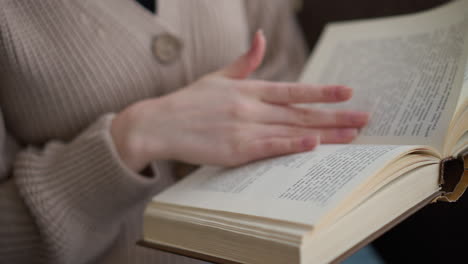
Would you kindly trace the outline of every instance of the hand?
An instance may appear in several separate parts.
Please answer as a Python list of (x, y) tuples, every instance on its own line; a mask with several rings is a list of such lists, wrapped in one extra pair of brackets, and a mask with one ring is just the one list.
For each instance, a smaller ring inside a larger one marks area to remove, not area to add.
[(358, 135), (358, 130), (368, 122), (368, 114), (363, 112), (302, 108), (291, 105), (297, 103), (338, 102), (351, 99), (352, 89), (342, 86), (318, 86), (294, 83), (280, 83), (246, 79), (262, 62), (265, 50), (265, 39), (262, 33), (258, 31), (249, 51), (232, 64), (221, 70), (210, 74), (174, 93), (158, 98), (141, 101), (127, 108), (114, 119), (111, 131), (120, 154), (129, 167), (137, 171), (141, 169), (153, 160), (170, 159), (184, 161), (188, 163), (233, 166), (269, 157), (312, 150), (320, 143), (346, 143), (351, 141)]

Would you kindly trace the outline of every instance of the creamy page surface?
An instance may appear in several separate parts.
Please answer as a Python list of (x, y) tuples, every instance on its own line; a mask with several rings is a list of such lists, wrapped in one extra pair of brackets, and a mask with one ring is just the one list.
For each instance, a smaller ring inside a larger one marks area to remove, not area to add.
[(430, 145), (441, 151), (446, 133), (461, 91), (468, 49), (468, 1), (457, 1), (441, 8), (415, 15), (381, 19), (369, 21), (334, 24), (328, 27), (316, 50), (304, 72), (301, 81), (308, 83), (321, 83), (344, 84), (355, 88), (355, 96), (351, 101), (343, 104), (323, 105), (323, 107), (365, 110), (371, 112), (372, 116), (371, 122), (362, 132), (356, 143), (375, 144), (419, 144)]
[(461, 93), (457, 104), (457, 108), (461, 108), (464, 103), (468, 100), (468, 60), (466, 66), (465, 70), (464, 79)]
[(257, 162), (235, 169), (228, 170), (214, 167), (204, 167), (154, 198), (154, 201), (181, 205), (270, 218), (310, 225), (314, 225), (321, 216), (366, 179), (374, 175), (389, 162), (412, 148), (407, 146), (349, 145), (322, 145), (315, 151), (271, 159)]

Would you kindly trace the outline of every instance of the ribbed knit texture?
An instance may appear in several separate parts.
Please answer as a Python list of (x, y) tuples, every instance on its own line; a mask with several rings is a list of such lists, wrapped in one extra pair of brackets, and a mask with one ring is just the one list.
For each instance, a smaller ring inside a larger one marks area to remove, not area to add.
[[(269, 50), (264, 64), (255, 76), (270, 80), (294, 80), (302, 67), (304, 56), (303, 42), (293, 20), (289, 2), (285, 0), (159, 0), (157, 17), (132, 0), (0, 0), (0, 263), (197, 263), (197, 261), (135, 246), (135, 242), (141, 237), (141, 225), (143, 210), (151, 197), (174, 182), (170, 161), (157, 161), (153, 164), (154, 178), (148, 178), (132, 172), (121, 163), (109, 132), (109, 127), (115, 114), (133, 102), (166, 94), (183, 87), (196, 79), (229, 63), (247, 49), (252, 35), (259, 27), (265, 31), (269, 44)], [(183, 50), (179, 59), (168, 65), (161, 65), (150, 50), (153, 37), (162, 33), (170, 33), (183, 41)]]

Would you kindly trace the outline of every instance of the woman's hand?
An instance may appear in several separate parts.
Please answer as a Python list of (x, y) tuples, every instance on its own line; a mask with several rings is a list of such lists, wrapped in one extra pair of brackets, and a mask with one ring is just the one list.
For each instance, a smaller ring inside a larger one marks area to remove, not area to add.
[(358, 130), (368, 122), (368, 114), (354, 111), (339, 111), (320, 109), (306, 109), (292, 106), (297, 103), (338, 102), (348, 100), (352, 94), (352, 89), (341, 86), (317, 86), (293, 83), (280, 83), (245, 79), (261, 64), (265, 50), (265, 40), (262, 33), (257, 32), (250, 51), (231, 65), (217, 72), (207, 75), (183, 89), (163, 97), (141, 101), (127, 108), (114, 119), (111, 131), (121, 157), (128, 166), (136, 171), (141, 170), (152, 160), (173, 159), (198, 164), (234, 166), (255, 160), (286, 154), (313, 150), (321, 141), (325, 143), (346, 143), (351, 141), (358, 135)]

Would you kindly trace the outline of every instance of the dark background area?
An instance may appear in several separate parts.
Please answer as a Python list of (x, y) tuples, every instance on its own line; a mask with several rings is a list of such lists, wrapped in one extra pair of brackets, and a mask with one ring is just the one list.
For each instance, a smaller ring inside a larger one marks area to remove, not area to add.
[[(468, 252), (468, 198), (466, 194), (459, 202), (450, 204), (446, 203), (432, 204), (412, 216), (372, 243), (388, 263), (468, 263), (465, 251)], [(309, 47), (313, 48), (326, 22), (379, 17), (411, 13), (428, 9), (450, 1), (444, 0), (357, 0), (350, 1), (336, 0), (320, 1), (304, 0), (303, 7), (298, 15), (300, 24), (303, 28)]]
[(428, 9), (449, 2), (448, 0), (352, 0), (348, 1), (344, 0), (329, 0), (325, 1), (313, 0), (303, 0), (303, 5), (301, 10), (298, 15), (299, 21), (304, 31), (309, 47), (313, 47), (319, 36), (326, 22), (370, 18), (389, 16), (403, 14), (412, 13)]

